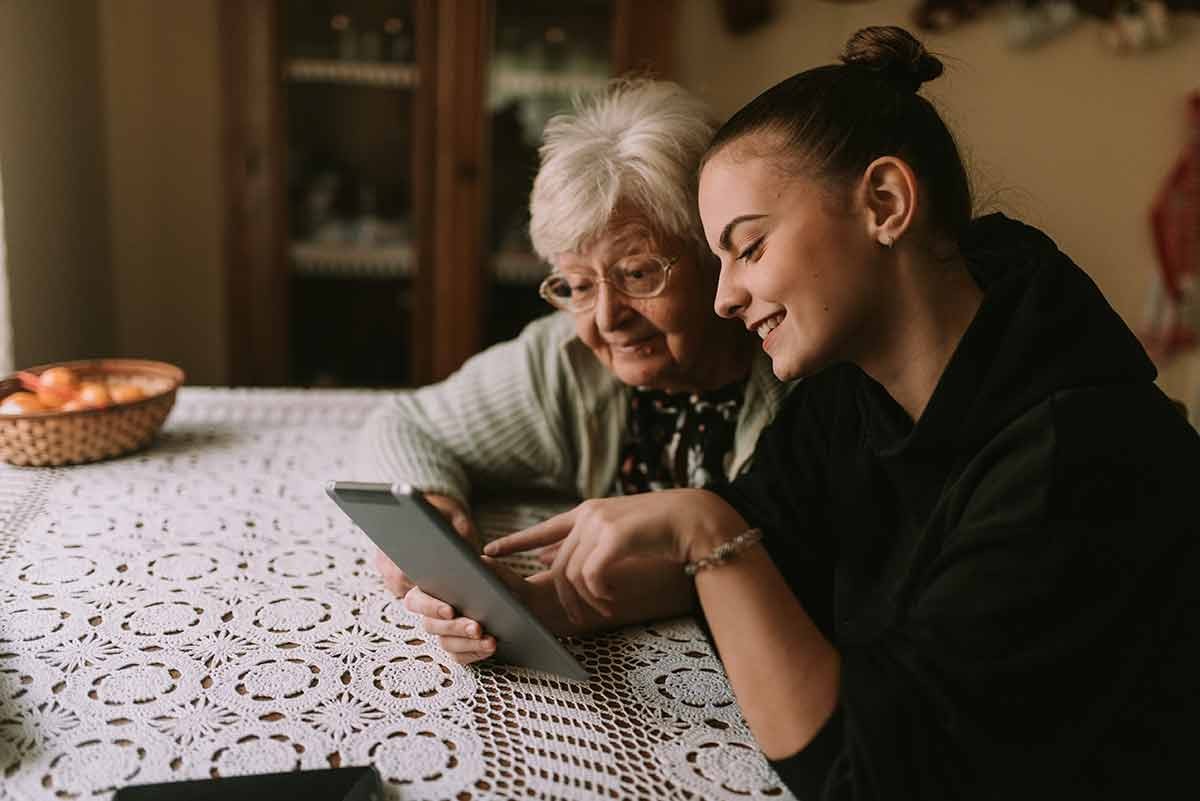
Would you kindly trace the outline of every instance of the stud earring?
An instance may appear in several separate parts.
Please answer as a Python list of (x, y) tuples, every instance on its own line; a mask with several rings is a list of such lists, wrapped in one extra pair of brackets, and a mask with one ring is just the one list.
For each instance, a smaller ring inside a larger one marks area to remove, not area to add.
[(888, 248), (892, 247), (895, 241), (894, 236), (888, 233), (883, 233), (879, 239), (879, 243), (883, 246)]

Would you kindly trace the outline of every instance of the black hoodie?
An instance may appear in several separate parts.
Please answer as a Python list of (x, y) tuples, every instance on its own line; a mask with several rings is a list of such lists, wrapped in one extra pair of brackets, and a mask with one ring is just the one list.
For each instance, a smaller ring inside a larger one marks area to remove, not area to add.
[[(807, 749), (772, 764), (799, 799), (1133, 799), (1176, 790), (1200, 728), (1200, 535), (1200, 438), (1154, 384), (1155, 370), (1138, 342), (1087, 277), (1042, 233), (998, 214), (975, 221), (961, 248), (985, 297), (916, 425), (880, 386), (851, 364), (832, 367), (801, 383), (759, 443), (752, 470), (719, 493), (765, 533), (768, 551), (800, 600), (842, 655), (838, 710)], [(1183, 785), (1186, 798), (1200, 794), (1200, 778)]]

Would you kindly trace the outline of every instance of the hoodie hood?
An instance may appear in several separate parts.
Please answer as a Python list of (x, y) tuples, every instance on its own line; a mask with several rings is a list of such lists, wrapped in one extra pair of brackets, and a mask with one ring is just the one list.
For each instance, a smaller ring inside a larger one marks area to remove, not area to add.
[(960, 246), (972, 275), (985, 293), (981, 306), (946, 368), (918, 424), (898, 426), (895, 401), (891, 410), (883, 410), (877, 396), (872, 403), (872, 441), (879, 455), (908, 456), (940, 450), (942, 459), (972, 452), (1023, 413), (1058, 392), (1084, 387), (1153, 382), (1157, 371), (1138, 340), (1105, 299), (1095, 283), (1041, 231), (998, 213), (975, 219)]

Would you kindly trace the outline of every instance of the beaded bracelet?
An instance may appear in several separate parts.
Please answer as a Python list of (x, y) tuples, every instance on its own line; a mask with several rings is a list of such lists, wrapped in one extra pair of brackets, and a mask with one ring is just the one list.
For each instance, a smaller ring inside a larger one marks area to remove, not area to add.
[(686, 563), (683, 568), (686, 575), (693, 576), (700, 570), (725, 564), (731, 556), (749, 547), (763, 539), (763, 531), (758, 528), (752, 528), (717, 546), (710, 554), (695, 561)]

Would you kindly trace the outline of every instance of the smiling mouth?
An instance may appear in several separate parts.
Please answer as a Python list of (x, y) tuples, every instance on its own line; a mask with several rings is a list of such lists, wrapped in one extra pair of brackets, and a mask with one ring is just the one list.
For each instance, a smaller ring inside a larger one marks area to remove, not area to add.
[(753, 329), (764, 341), (774, 329), (778, 327), (786, 315), (786, 312), (782, 311), (765, 319), (753, 326)]
[(610, 348), (619, 353), (624, 354), (649, 355), (653, 348), (653, 343), (657, 336), (650, 336), (642, 339), (626, 343), (610, 343)]

